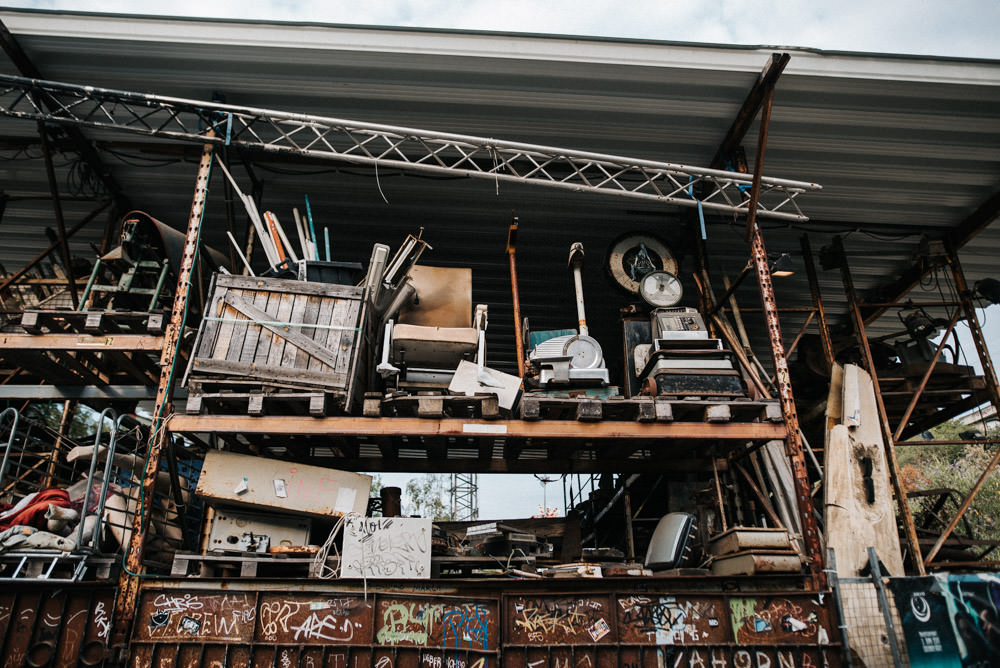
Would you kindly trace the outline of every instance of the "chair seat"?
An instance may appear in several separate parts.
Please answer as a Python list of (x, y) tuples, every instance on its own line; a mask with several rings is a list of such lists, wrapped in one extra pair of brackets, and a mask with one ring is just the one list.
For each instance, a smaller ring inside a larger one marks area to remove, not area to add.
[(399, 361), (401, 352), (407, 365), (418, 367), (424, 366), (449, 368), (453, 370), (462, 359), (475, 357), (479, 339), (479, 331), (474, 328), (458, 328), (436, 327), (402, 324), (395, 324), (392, 333), (392, 358)]

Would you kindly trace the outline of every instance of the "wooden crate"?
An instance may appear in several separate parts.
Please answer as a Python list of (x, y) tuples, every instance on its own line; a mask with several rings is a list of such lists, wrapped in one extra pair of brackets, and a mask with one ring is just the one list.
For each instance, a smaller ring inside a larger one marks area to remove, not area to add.
[(200, 327), (185, 380), (195, 380), (202, 390), (225, 389), (230, 381), (245, 390), (247, 383), (306, 390), (320, 390), (332, 396), (347, 413), (358, 403), (366, 381), (369, 355), (366, 336), (369, 320), (363, 287), (326, 284), (291, 280), (218, 274), (213, 279), (211, 302)]

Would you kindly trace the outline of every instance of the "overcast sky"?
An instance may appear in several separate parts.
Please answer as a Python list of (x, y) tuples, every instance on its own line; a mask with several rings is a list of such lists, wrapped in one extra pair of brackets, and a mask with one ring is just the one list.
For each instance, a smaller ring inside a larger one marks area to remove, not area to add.
[[(953, 0), (949, 2), (921, 0), (843, 0), (825, 3), (789, 0), (673, 0), (618, 2), (607, 0), (507, 0), (500, 2), (481, 0), (249, 0), (176, 0), (159, 8), (130, 0), (61, 1), (57, 0), (6, 1), (7, 7), (183, 16), (544, 33), (642, 39), (815, 48), (820, 49), (1000, 59), (1000, 0)], [(542, 484), (528, 476), (507, 477), (485, 476), (481, 482), (480, 505), (483, 518), (526, 516), (542, 503)], [(562, 487), (558, 482), (548, 487), (547, 504), (562, 509)], [(382, 474), (384, 483), (404, 486), (408, 475)], [(988, 332), (996, 333), (997, 307), (991, 307)]]
[(500, 2), (485, 0), (223, 0), (177, 0), (152, 6), (130, 0), (23, 0), (4, 3), (11, 7), (232, 18), (567, 34), (678, 41), (809, 47), (821, 49), (884, 52), (1000, 59), (1000, 3), (995, 0), (903, 0), (816, 2), (797, 0), (673, 0), (618, 2), (607, 0), (507, 0)]

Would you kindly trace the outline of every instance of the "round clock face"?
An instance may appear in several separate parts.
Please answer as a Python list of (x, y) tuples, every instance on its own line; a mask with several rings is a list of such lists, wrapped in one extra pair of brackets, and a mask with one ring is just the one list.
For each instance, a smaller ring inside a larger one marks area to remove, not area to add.
[(683, 296), (683, 290), (681, 282), (674, 274), (664, 271), (656, 271), (648, 274), (641, 280), (639, 292), (642, 298), (653, 307), (661, 308), (674, 306), (680, 302)]

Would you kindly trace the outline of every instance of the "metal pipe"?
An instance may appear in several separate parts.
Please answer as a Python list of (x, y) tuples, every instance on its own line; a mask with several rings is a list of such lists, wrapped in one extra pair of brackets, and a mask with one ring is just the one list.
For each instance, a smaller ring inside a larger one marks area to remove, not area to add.
[(516, 264), (516, 238), (518, 227), (518, 218), (514, 216), (510, 226), (509, 224), (506, 251), (508, 256), (512, 295), (512, 302), (514, 325), (515, 347), (519, 376), (523, 377), (525, 373), (525, 353), (522, 332), (520, 304), (519, 297), (519, 285)]
[(914, 394), (901, 419), (893, 436), (894, 441), (899, 441), (907, 425), (908, 421), (921, 397), (943, 351), (947, 346), (947, 340), (949, 336), (954, 329), (961, 314), (960, 310), (956, 309), (945, 333), (936, 349), (935, 353), (926, 370)]
[(573, 272), (579, 331), (580, 336), (589, 336), (589, 328), (587, 327), (582, 284), (582, 269), (584, 254), (583, 244), (579, 242), (574, 242), (571, 246), (570, 250), (569, 263)]
[(756, 227), (756, 221), (764, 159), (767, 143), (770, 116), (773, 104), (774, 90), (772, 86), (765, 93), (761, 111), (761, 117), (758, 134), (758, 142), (754, 173), (752, 177), (750, 196), (748, 204), (745, 238), (749, 242)]
[(14, 407), (9, 407), (0, 413), (0, 426), (8, 416), (12, 417), (10, 434), (7, 441), (2, 461), (0, 464), (0, 482), (6, 477), (7, 469), (15, 435), (20, 418), (19, 412)]
[[(112, 443), (117, 432), (118, 423), (115, 411), (111, 408), (106, 408), (100, 413), (97, 424), (97, 428), (94, 439), (87, 479), (87, 486), (83, 497), (76, 543), (78, 548), (82, 548), (83, 544), (86, 514), (93, 486), (94, 475), (100, 455), (100, 444), (104, 431), (105, 417), (112, 416)], [(98, 521), (95, 525), (89, 547), (93, 548), (98, 537), (106, 492), (112, 462), (113, 452), (109, 451), (106, 463), (104, 476), (99, 496)]]
[(841, 237), (836, 235), (832, 241), (834, 249), (838, 256), (842, 277), (851, 317), (854, 323), (856, 338), (861, 351), (864, 364), (872, 380), (883, 438), (883, 447), (889, 468), (890, 478), (904, 525), (908, 545), (920, 576), (926, 573), (914, 522), (907, 498), (906, 490), (901, 483), (892, 430), (889, 424), (880, 386), (869, 343), (865, 331), (865, 324), (861, 312)]
[(59, 243), (62, 257), (62, 261), (66, 274), (66, 280), (73, 308), (77, 309), (79, 303), (68, 244), (68, 237), (65, 225), (54, 168), (51, 155), (51, 149), (44, 123), (39, 122), (38, 127), (50, 191), (52, 197), (54, 212), (59, 234)]
[(819, 284), (808, 235), (804, 233), (800, 238), (800, 246), (802, 251), (803, 261), (810, 287), (813, 304), (818, 315), (818, 328), (822, 345), (827, 370), (831, 370), (835, 360), (835, 355)]

